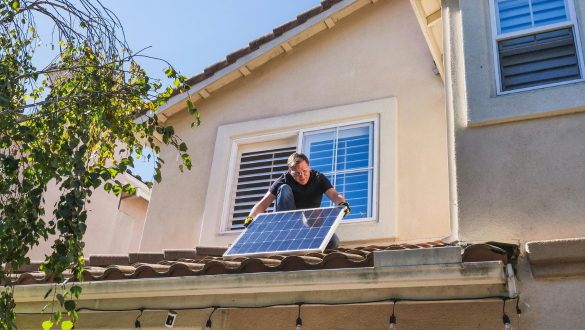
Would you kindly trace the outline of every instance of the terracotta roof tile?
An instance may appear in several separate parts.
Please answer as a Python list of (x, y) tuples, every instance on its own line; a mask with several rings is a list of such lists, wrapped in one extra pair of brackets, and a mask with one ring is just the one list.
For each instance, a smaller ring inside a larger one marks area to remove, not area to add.
[[(340, 248), (336, 250), (326, 250), (322, 253), (311, 253), (301, 256), (289, 256), (277, 255), (261, 258), (249, 258), (243, 257), (225, 261), (221, 256), (226, 249), (225, 247), (198, 247), (192, 250), (165, 250), (165, 253), (135, 253), (130, 256), (110, 255), (92, 255), (83, 273), (84, 281), (100, 281), (149, 278), (210, 275), (266, 272), (350, 268), (373, 267), (373, 251), (414, 249), (449, 246), (439, 241), (414, 244), (396, 244), (385, 246), (372, 245), (366, 247), (350, 248)], [(497, 244), (492, 242), (489, 244), (478, 244), (466, 245), (462, 262), (492, 261), (499, 260), (507, 264), (508, 258), (505, 251), (491, 244)], [(35, 271), (28, 267), (24, 267), (11, 274), (11, 280), (17, 285), (52, 283), (52, 277), (48, 277), (41, 271)], [(126, 264), (116, 264), (104, 265), (104, 261), (124, 261)], [(71, 271), (67, 270), (64, 274), (65, 279), (72, 277)], [(138, 260), (151, 260), (138, 262), (129, 265), (127, 261)], [(173, 259), (160, 260), (161, 256), (169, 256)], [(193, 258), (175, 258), (180, 254)], [(166, 251), (183, 251), (174, 254)], [(213, 255), (201, 255), (205, 252)]]
[[(128, 256), (124, 255), (91, 255), (83, 273), (84, 281), (100, 281), (165, 277), (190, 276), (287, 271), (373, 267), (373, 251), (400, 249), (414, 249), (432, 247), (448, 246), (438, 242), (430, 242), (420, 244), (405, 244), (385, 246), (374, 246), (351, 248), (340, 248), (336, 250), (326, 250), (322, 253), (311, 253), (301, 256), (289, 256), (277, 255), (261, 258), (238, 258), (231, 260), (225, 260), (220, 256), (228, 249), (224, 247), (197, 247), (192, 250), (167, 250), (163, 253), (132, 253)], [(51, 283), (53, 277), (46, 277), (43, 271), (34, 271), (29, 267), (25, 267), (12, 274), (11, 278), (15, 284), (20, 285)], [(64, 278), (70, 278), (73, 274), (68, 270), (64, 273)], [(106, 265), (107, 261), (121, 262)], [(180, 256), (187, 256), (192, 258), (177, 258)], [(163, 260), (165, 256), (169, 258)]]

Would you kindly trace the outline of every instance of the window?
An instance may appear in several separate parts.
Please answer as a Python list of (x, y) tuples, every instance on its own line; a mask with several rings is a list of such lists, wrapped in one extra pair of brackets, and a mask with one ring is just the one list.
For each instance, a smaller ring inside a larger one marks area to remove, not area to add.
[[(377, 119), (369, 119), (340, 125), (321, 127), (284, 133), (285, 138), (281, 135), (269, 135), (235, 140), (232, 148), (234, 148), (232, 174), (227, 174), (232, 178), (228, 183), (229, 190), (226, 196), (228, 220), (224, 227), (228, 231), (241, 230), (245, 220), (254, 205), (261, 200), (275, 180), (288, 170), (287, 161), (291, 153), (301, 150), (309, 157), (311, 168), (325, 174), (336, 189), (344, 196), (351, 206), (351, 214), (344, 218), (344, 222), (351, 222), (375, 220), (376, 198), (376, 163), (375, 132)], [(321, 207), (332, 206), (332, 203), (324, 194)], [(273, 212), (274, 202), (266, 211)]]
[[(311, 168), (320, 172), (327, 176), (335, 188), (344, 196), (351, 207), (352, 212), (344, 220), (372, 218), (372, 198), (374, 159), (373, 122), (349, 126), (341, 126), (309, 132), (304, 132), (302, 138), (302, 152), (307, 155), (311, 164)], [(324, 196), (321, 207), (333, 206), (332, 202)]]
[[(233, 205), (231, 215), (230, 230), (243, 229), (243, 225), (253, 206), (260, 201), (274, 181), (279, 177), (288, 169), (287, 160), (291, 153), (296, 152), (296, 140), (291, 141), (281, 140), (270, 143), (259, 143), (242, 146), (238, 164), (238, 168), (234, 182), (232, 201)], [(273, 212), (274, 203), (265, 211), (268, 212)]]
[(498, 94), (503, 94), (542, 87), (574, 82), (582, 80), (583, 65), (578, 28), (576, 22), (573, 0), (489, 0), (492, 11), (492, 22), (495, 66), (498, 71), (496, 75), (497, 79)]

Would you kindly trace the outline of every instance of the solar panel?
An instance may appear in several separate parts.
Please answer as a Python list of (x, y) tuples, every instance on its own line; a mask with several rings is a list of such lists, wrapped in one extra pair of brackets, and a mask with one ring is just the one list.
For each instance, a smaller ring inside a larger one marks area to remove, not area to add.
[(238, 257), (258, 257), (276, 255), (285, 255), (304, 254), (314, 252), (323, 252), (342, 218), (344, 213), (345, 206), (330, 207), (259, 214), (248, 227), (236, 240), (224, 254), (223, 258), (228, 260)]

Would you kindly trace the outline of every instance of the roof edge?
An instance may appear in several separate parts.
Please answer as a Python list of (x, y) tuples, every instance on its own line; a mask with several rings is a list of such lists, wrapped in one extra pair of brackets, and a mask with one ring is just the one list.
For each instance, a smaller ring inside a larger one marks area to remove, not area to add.
[[(283, 24), (273, 29), (273, 31), (250, 42), (248, 46), (239, 49), (227, 55), (224, 59), (205, 68), (204, 71), (187, 79), (186, 83), (191, 84), (190, 90), (183, 92), (175, 91), (171, 97), (157, 110), (157, 116), (164, 115), (166, 119), (185, 107), (179, 104), (189, 98), (194, 102), (207, 98), (220, 88), (239, 78), (244, 77), (252, 73), (255, 68), (278, 56), (270, 56), (267, 60), (251, 69), (248, 64), (279, 48), (283, 48), (281, 54), (292, 50), (289, 41), (309, 30), (315, 29), (317, 25), (323, 28), (315, 33), (308, 33), (304, 39), (297, 42), (293, 46), (306, 40), (322, 31), (333, 27), (336, 21), (347, 16), (365, 5), (376, 2), (380, 0), (322, 0), (321, 4), (298, 15), (296, 19)], [(149, 110), (134, 121), (140, 123), (155, 114)], [(331, 17), (342, 12), (343, 16), (331, 20)], [(216, 85), (211, 91), (209, 85)]]
[[(381, 291), (378, 289), (424, 288), (430, 295), (433, 291), (432, 287), (437, 288), (434, 298), (439, 299), (452, 299), (465, 295), (470, 297), (493, 296), (494, 292), (507, 293), (506, 286), (505, 266), (499, 261), (488, 262), (440, 264), (416, 266), (388, 267), (375, 267), (348, 269), (318, 270), (299, 271), (294, 273), (286, 272), (216, 275), (192, 277), (153, 278), (130, 280), (116, 280), (101, 282), (86, 282), (78, 284), (83, 288), (83, 294), (79, 297), (80, 302), (86, 300), (127, 298), (194, 296), (212, 295), (225, 297), (225, 306), (231, 303), (235, 295), (251, 296), (260, 293), (270, 294), (275, 293), (294, 293), (318, 291), (338, 291), (352, 292), (363, 290)], [(15, 293), (15, 298), (18, 303), (35, 302), (43, 301), (44, 294), (53, 284), (19, 286)], [(189, 300), (195, 304), (209, 303), (201, 299)], [(444, 290), (443, 287), (455, 287), (464, 291)], [(264, 298), (261, 303), (266, 303)]]

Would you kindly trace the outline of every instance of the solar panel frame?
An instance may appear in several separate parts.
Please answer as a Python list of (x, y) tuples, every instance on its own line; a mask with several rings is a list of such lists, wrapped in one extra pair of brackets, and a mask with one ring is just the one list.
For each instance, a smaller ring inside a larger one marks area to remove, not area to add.
[(302, 216), (304, 217), (304, 213), (308, 211), (334, 209), (338, 209), (339, 211), (334, 221), (323, 240), (318, 248), (297, 249), (291, 250), (267, 252), (251, 253), (246, 253), (229, 255), (233, 248), (237, 246), (239, 241), (247, 235), (248, 228), (245, 229), (223, 255), (224, 260), (229, 260), (241, 257), (269, 257), (275, 255), (297, 255), (318, 252), (320, 253), (324, 251), (331, 238), (335, 232), (344, 215), (345, 206), (336, 206), (332, 207), (318, 208), (305, 209), (286, 211), (257, 214), (253, 221), (256, 221), (261, 215), (269, 215), (276, 216), (277, 214), (281, 214), (302, 212)]

